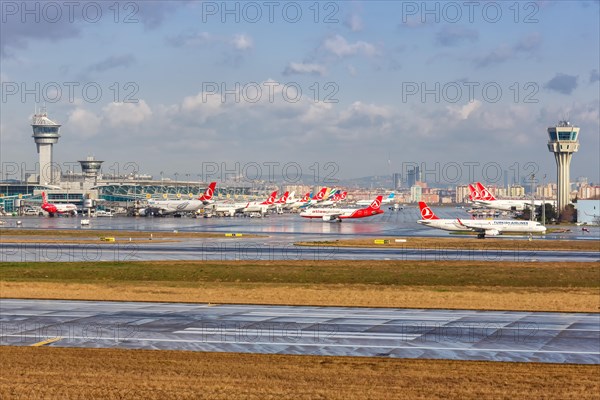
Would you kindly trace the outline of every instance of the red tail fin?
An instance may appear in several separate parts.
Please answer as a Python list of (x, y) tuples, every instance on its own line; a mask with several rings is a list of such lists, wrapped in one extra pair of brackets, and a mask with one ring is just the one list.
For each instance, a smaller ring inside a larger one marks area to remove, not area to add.
[(302, 198), (300, 201), (301, 202), (307, 202), (310, 198), (310, 192), (307, 192)]
[(480, 182), (477, 182), (476, 185), (480, 195), (481, 199), (488, 201), (492, 201), (497, 200), (489, 191), (488, 189), (483, 186)]
[(381, 196), (377, 196), (375, 200), (372, 202), (368, 208), (371, 209), (376, 210), (380, 209), (381, 204), (383, 197), (383, 196), (379, 195)]
[(46, 193), (43, 190), (42, 195), (42, 205), (46, 205), (48, 204), (47, 197)]
[(203, 201), (207, 201), (212, 199), (216, 186), (216, 182), (211, 182), (209, 186), (204, 193), (199, 199), (199, 200)]
[(469, 184), (468, 186), (470, 194), (469, 195), (469, 199), (470, 201), (481, 200), (481, 198), (479, 194), (472, 184)]
[(269, 197), (267, 200), (260, 204), (268, 205), (270, 205), (274, 204), (277, 195), (277, 191), (274, 191)]
[(425, 202), (419, 202), (419, 206), (422, 219), (425, 220), (434, 220), (439, 219), (429, 207)]
[(287, 190), (283, 195), (278, 201), (277, 203), (281, 204), (285, 204), (287, 201), (289, 194), (289, 193)]
[(314, 200), (322, 200), (324, 197), (327, 190), (327, 187), (324, 187), (315, 195)]

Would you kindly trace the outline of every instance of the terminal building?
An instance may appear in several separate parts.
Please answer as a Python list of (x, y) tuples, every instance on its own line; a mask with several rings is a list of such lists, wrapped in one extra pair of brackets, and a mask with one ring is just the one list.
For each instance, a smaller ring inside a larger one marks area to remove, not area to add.
[[(80, 170), (74, 171), (76, 163), (70, 163), (69, 169), (64, 169), (54, 158), (54, 147), (61, 136), (59, 132), (62, 125), (50, 119), (45, 109), (34, 114), (31, 126), (39, 157), (35, 172), (13, 175), (8, 171), (3, 171), (5, 180), (0, 181), (0, 211), (9, 213), (18, 211), (24, 207), (41, 205), (41, 191), (47, 192), (49, 203), (73, 203), (83, 210), (84, 200), (92, 200), (94, 206), (127, 209), (141, 207), (149, 198), (164, 199), (182, 199), (199, 197), (204, 191), (209, 183), (189, 180), (175, 181), (167, 178), (156, 180), (150, 175), (142, 174), (137, 171), (126, 174), (106, 174), (102, 172), (102, 161), (90, 156), (78, 162)], [(218, 199), (251, 199), (258, 198), (273, 189), (273, 185), (257, 182), (246, 182), (227, 186), (219, 185), (215, 194)]]

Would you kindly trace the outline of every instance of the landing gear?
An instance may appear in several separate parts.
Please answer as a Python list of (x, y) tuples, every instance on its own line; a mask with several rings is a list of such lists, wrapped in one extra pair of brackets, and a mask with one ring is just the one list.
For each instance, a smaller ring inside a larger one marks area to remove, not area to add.
[(485, 237), (485, 233), (478, 233), (477, 236), (478, 239), (484, 239)]

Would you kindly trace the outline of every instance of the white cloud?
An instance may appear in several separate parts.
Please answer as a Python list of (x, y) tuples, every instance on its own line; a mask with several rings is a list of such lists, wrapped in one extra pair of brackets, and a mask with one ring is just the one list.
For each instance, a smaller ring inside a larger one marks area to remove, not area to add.
[(102, 122), (102, 118), (91, 111), (78, 107), (72, 111), (69, 115), (66, 125), (70, 131), (76, 132), (78, 136), (89, 137), (94, 136), (98, 131)]
[(481, 102), (477, 100), (473, 100), (475, 101), (469, 102), (462, 106), (448, 106), (447, 108), (451, 114), (457, 117), (461, 120), (467, 120), (472, 113), (481, 107)]
[(253, 42), (252, 38), (245, 34), (236, 34), (231, 41), (232, 45), (238, 50), (247, 50), (252, 48), (253, 46)]
[(290, 62), (286, 68), (283, 73), (286, 75), (297, 74), (310, 74), (323, 76), (326, 72), (326, 67), (322, 65), (313, 63), (302, 63)]
[(339, 57), (351, 56), (361, 54), (368, 56), (373, 56), (379, 54), (376, 48), (373, 44), (363, 41), (358, 41), (354, 43), (350, 43), (343, 37), (339, 35), (334, 36), (326, 39), (323, 44), (323, 48), (327, 51)]
[(143, 99), (136, 103), (110, 103), (102, 109), (106, 119), (110, 126), (114, 127), (121, 126), (132, 126), (139, 125), (151, 116), (152, 112), (150, 108)]
[(363, 30), (364, 27), (362, 19), (358, 14), (354, 13), (346, 20), (346, 26), (347, 26), (352, 30), (350, 31), (357, 32)]

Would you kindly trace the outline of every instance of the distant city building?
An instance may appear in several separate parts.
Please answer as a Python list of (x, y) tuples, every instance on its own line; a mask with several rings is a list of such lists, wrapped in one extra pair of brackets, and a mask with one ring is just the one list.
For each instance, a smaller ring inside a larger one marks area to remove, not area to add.
[(413, 185), (412, 187), (411, 185), (411, 202), (418, 202), (423, 200), (421, 200), (422, 196), (422, 192), (423, 188), (422, 187), (417, 185)]
[(421, 181), (421, 176), (420, 167), (416, 166), (406, 172), (406, 179), (407, 187), (411, 187), (414, 186), (416, 182)]
[(555, 199), (557, 194), (557, 187), (556, 183), (546, 183), (548, 184), (537, 186), (536, 189), (536, 195), (535, 193), (536, 198), (541, 199)]
[(455, 202), (458, 203), (464, 203), (468, 201), (470, 192), (467, 185), (460, 185), (456, 187)]
[(577, 191), (577, 198), (580, 199), (595, 199), (600, 198), (600, 186), (595, 186), (589, 185), (587, 183), (580, 185)]
[(394, 173), (393, 176), (393, 184), (394, 190), (397, 190), (401, 188), (402, 186), (402, 175), (399, 173)]

